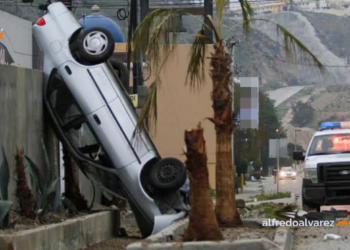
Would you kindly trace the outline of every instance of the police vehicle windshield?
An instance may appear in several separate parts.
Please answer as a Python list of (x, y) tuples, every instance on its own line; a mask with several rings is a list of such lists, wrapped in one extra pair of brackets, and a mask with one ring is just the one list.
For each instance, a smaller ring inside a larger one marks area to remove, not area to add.
[(315, 136), (312, 142), (310, 149), (307, 156), (318, 155), (336, 154), (343, 153), (350, 153), (350, 134), (334, 134), (330, 135), (325, 135)]

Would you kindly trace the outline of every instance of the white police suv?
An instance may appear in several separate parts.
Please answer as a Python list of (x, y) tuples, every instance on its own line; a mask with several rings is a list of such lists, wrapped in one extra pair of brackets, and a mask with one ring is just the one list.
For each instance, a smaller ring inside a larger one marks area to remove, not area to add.
[(302, 201), (304, 209), (315, 209), (320, 210), (320, 206), (325, 205), (341, 205), (350, 204), (350, 122), (323, 122), (320, 127), (320, 131), (316, 132), (311, 140), (305, 155), (300, 151), (294, 152), (293, 156), (294, 160), (300, 160), (305, 161), (303, 184), (302, 185)]

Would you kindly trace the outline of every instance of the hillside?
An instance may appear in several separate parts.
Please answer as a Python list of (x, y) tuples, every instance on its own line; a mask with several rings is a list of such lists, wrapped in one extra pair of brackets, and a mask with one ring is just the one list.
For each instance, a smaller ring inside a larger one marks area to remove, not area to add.
[(350, 33), (347, 27), (350, 22), (350, 16), (344, 16), (340, 17), (333, 15), (327, 14), (303, 12), (302, 14), (305, 16), (315, 29), (317, 35), (325, 46), (336, 55), (341, 58), (350, 58), (350, 47), (348, 43), (350, 39)]
[[(226, 12), (223, 19), (224, 31), (224, 37), (229, 37), (233, 36), (241, 41), (240, 45), (235, 47), (235, 63), (239, 64), (243, 66), (240, 76), (256, 76), (261, 77), (263, 83), (272, 84), (278, 87), (285, 85), (295, 79), (299, 80), (299, 84), (342, 84), (347, 83), (350, 75), (347, 69), (342, 67), (328, 68), (329, 72), (326, 76), (319, 75), (315, 67), (311, 67), (305, 66), (306, 62), (299, 60), (298, 65), (288, 62), (286, 58), (281, 40), (281, 36), (277, 39), (276, 27), (266, 22), (252, 22), (253, 28), (249, 40), (245, 40), (242, 34), (242, 30), (239, 25), (233, 30), (231, 28), (241, 20), (232, 14)], [(281, 24), (305, 44), (324, 64), (331, 65), (344, 65), (344, 57), (350, 56), (350, 48), (346, 43), (350, 37), (350, 30), (346, 28), (350, 20), (350, 17), (341, 17), (329, 14), (313, 13), (281, 12), (283, 13), (267, 14), (256, 17), (260, 18), (264, 18)], [(77, 19), (90, 14), (92, 5), (97, 4), (100, 6), (100, 12), (116, 21), (121, 26), (125, 39), (127, 36), (128, 25), (129, 17), (122, 21), (117, 15), (117, 11), (121, 8), (128, 10), (130, 4), (126, 1), (118, 0), (114, 1), (108, 0), (104, 1), (78, 0), (73, 2), (75, 7), (73, 12)], [(32, 5), (23, 3), (11, 2), (6, 3), (5, 10), (15, 15), (35, 22), (45, 12), (38, 9), (39, 1), (35, 0)], [(194, 34), (201, 28), (201, 24), (189, 16), (183, 16), (184, 25), (189, 32), (180, 34), (180, 39), (181, 43), (189, 43), (194, 39), (188, 34)], [(180, 1), (177, 1), (177, 7), (181, 7)], [(164, 3), (170, 2), (165, 0)], [(160, 3), (163, 1), (156, 1)]]
[[(295, 142), (295, 128), (303, 130), (297, 134), (297, 143), (306, 149), (313, 133), (319, 129), (319, 123), (326, 121), (346, 121), (350, 120), (350, 86), (314, 86), (310, 87), (307, 87), (277, 108), (279, 115), (282, 120), (283, 126), (287, 131), (288, 141)], [(292, 123), (293, 115), (291, 107), (299, 101), (311, 104), (315, 111), (313, 118), (308, 124), (301, 128), (297, 127)]]

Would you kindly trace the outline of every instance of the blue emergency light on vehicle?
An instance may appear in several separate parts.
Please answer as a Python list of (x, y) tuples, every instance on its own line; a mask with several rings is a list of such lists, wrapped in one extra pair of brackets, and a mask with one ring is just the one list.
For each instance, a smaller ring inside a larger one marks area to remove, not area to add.
[(320, 125), (320, 130), (323, 131), (321, 130), (334, 129), (350, 129), (350, 122), (324, 122)]

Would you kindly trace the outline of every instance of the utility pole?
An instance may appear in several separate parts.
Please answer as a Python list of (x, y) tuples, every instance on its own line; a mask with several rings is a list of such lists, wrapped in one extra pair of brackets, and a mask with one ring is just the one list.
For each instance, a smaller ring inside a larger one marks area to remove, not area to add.
[[(297, 149), (297, 132), (301, 130), (299, 129), (295, 129), (295, 144), (294, 151), (298, 150)], [(295, 168), (297, 171), (297, 161), (295, 161)]]
[(276, 177), (277, 185), (277, 195), (279, 192), (279, 171), (280, 167), (279, 166), (280, 150), (280, 141), (279, 130), (277, 127), (276, 131), (277, 135), (276, 148), (276, 152), (277, 168), (277, 173)]
[[(213, 40), (213, 34), (209, 28), (207, 27), (210, 27), (210, 22), (207, 18), (207, 15), (209, 15), (213, 17), (213, 1), (211, 0), (204, 0), (204, 16), (205, 16), (204, 20), (205, 25), (204, 29), (205, 31), (205, 35)], [(211, 44), (213, 42), (209, 41), (206, 41), (207, 44)]]

